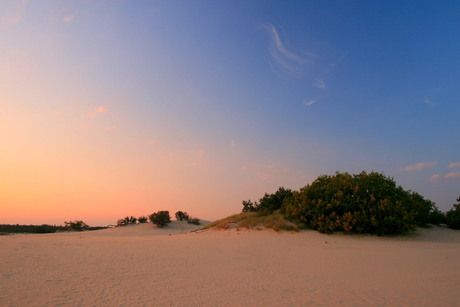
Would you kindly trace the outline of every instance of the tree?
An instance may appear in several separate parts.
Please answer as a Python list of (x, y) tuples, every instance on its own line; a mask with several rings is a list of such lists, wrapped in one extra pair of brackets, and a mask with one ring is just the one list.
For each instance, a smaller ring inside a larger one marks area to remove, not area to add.
[(151, 222), (159, 227), (164, 227), (171, 222), (171, 217), (170, 219), (169, 211), (158, 211), (149, 215), (149, 218)]

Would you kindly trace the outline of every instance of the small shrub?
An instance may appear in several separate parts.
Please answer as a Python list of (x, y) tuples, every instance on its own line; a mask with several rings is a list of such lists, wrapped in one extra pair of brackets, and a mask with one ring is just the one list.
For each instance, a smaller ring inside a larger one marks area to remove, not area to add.
[(124, 219), (118, 219), (117, 224), (117, 226), (123, 226), (127, 225), (126, 220)]
[(138, 219), (133, 216), (126, 216), (126, 217), (117, 221), (117, 226), (124, 226), (130, 224), (136, 224), (137, 220)]
[(171, 217), (170, 219), (169, 211), (158, 211), (149, 215), (149, 218), (151, 222), (159, 227), (164, 227), (171, 222)]
[(177, 221), (188, 221), (190, 217), (189, 216), (186, 212), (178, 211), (175, 213), (175, 217)]
[(201, 223), (199, 219), (197, 218), (190, 218), (190, 216), (187, 220), (187, 221), (189, 224), (200, 225)]
[(460, 229), (460, 196), (457, 200), (458, 203), (453, 205), (453, 208), (446, 213), (446, 219), (448, 227), (454, 229)]
[(141, 223), (146, 223), (148, 220), (149, 219), (145, 216), (142, 216), (138, 217), (138, 222)]
[(67, 230), (81, 231), (89, 229), (89, 227), (87, 224), (80, 220), (81, 221), (76, 220), (78, 221), (74, 221), (64, 222), (65, 224), (64, 228)]

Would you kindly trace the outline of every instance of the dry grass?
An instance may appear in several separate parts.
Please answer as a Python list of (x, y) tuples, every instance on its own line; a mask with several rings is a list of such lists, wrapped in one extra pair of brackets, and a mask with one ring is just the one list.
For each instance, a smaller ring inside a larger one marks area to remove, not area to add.
[(203, 229), (208, 229), (212, 228), (217, 229), (243, 228), (250, 229), (258, 229), (258, 230), (266, 228), (275, 230), (276, 231), (286, 230), (289, 231), (299, 231), (299, 227), (295, 224), (285, 219), (283, 215), (278, 212), (268, 215), (261, 215), (255, 212), (242, 212), (242, 213), (233, 215), (228, 217), (211, 223), (203, 227)]
[(218, 229), (222, 229), (237, 228), (241, 222), (242, 221), (250, 217), (251, 216), (257, 214), (253, 212), (243, 212), (239, 214), (235, 214), (230, 216), (210, 223), (203, 227), (202, 229), (207, 229), (211, 228)]

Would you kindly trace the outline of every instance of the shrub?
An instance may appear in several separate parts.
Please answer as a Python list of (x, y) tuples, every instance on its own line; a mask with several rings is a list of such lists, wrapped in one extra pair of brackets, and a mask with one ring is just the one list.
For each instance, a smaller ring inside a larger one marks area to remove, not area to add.
[(124, 219), (118, 219), (117, 224), (117, 226), (123, 226), (127, 225), (126, 220)]
[(432, 212), (430, 212), (429, 219), (429, 223), (432, 224), (438, 225), (441, 224), (447, 224), (446, 214), (442, 212), (437, 208), (434, 208)]
[(187, 221), (189, 224), (200, 225), (201, 223), (199, 219), (197, 218), (192, 218), (190, 216), (187, 220)]
[(177, 221), (188, 221), (190, 217), (189, 216), (186, 212), (178, 211), (175, 213), (175, 217)]
[(294, 192), (292, 197), (286, 198), (283, 203), (283, 211), (288, 218), (300, 220), (312, 228), (324, 233), (330, 233), (336, 231), (342, 231), (350, 233), (368, 233), (380, 235), (391, 234), (402, 234), (430, 221), (430, 217), (437, 209), (434, 203), (413, 192), (407, 191), (396, 185), (394, 180), (376, 172), (367, 173), (365, 172), (355, 175), (337, 172), (334, 176), (325, 175), (317, 178), (312, 184), (301, 188), (299, 192)]
[(130, 224), (136, 224), (137, 220), (138, 219), (133, 216), (126, 216), (126, 217), (117, 221), (117, 226), (124, 226)]
[(138, 222), (141, 223), (146, 223), (148, 220), (149, 219), (145, 216), (142, 216), (138, 217)]
[(453, 205), (453, 208), (446, 213), (446, 221), (449, 228), (458, 229), (460, 229), (460, 196), (457, 200), (458, 203)]
[(270, 214), (277, 210), (281, 209), (284, 201), (289, 198), (293, 196), (293, 191), (289, 189), (285, 189), (284, 187), (280, 187), (274, 194), (270, 194), (266, 193), (258, 202), (251, 202), (250, 200), (242, 202), (243, 206), (242, 212), (258, 212), (262, 214)]
[(158, 211), (149, 215), (149, 218), (151, 222), (159, 227), (164, 227), (169, 223), (171, 222), (171, 217), (170, 219), (169, 211)]
[(64, 228), (67, 230), (81, 231), (89, 229), (89, 226), (85, 223), (82, 221), (77, 221), (79, 220), (75, 221), (64, 222), (65, 224)]

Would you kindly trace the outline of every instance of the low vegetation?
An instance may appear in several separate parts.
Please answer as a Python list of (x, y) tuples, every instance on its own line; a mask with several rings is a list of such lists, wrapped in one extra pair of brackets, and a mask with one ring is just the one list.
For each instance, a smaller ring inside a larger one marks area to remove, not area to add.
[(186, 213), (188, 212), (178, 211), (175, 213), (175, 217), (177, 221), (186, 221), (190, 224), (199, 225), (201, 224), (199, 219), (198, 218), (194, 218), (188, 215), (190, 214)]
[(89, 225), (84, 222), (80, 220), (76, 220), (76, 221), (63, 222), (65, 223), (64, 229), (68, 231), (80, 231), (87, 230), (90, 228)]
[(49, 225), (45, 224), (41, 225), (11, 225), (4, 224), (0, 225), (0, 232), (3, 233), (53, 233), (63, 228), (61, 227), (63, 226)]
[(207, 227), (226, 228), (232, 223), (241, 227), (254, 227), (254, 225), (263, 225), (268, 228), (281, 229), (282, 221), (290, 221), (289, 227), (299, 227), (300, 224), (323, 233), (330, 233), (338, 231), (348, 233), (367, 233), (379, 235), (396, 235), (406, 233), (418, 227), (424, 227), (430, 224), (446, 223), (451, 228), (460, 228), (460, 202), (446, 214), (442, 213), (433, 202), (412, 191), (406, 191), (391, 178), (377, 172), (354, 174), (342, 173), (338, 172), (334, 175), (324, 175), (319, 177), (312, 183), (302, 188), (298, 191), (294, 191), (281, 187), (273, 194), (266, 194), (257, 202), (243, 201), (243, 213), (207, 225)]
[(155, 225), (161, 228), (164, 227), (171, 222), (171, 217), (170, 219), (169, 211), (159, 211), (154, 213), (153, 213), (148, 216), (150, 221)]
[(203, 227), (203, 229), (222, 229), (220, 230), (236, 228), (255, 229), (260, 230), (265, 228), (272, 229), (276, 231), (286, 230), (287, 231), (299, 231), (299, 225), (287, 220), (279, 211), (269, 214), (263, 214), (256, 212), (244, 212), (230, 216), (226, 218), (210, 223)]
[(126, 217), (117, 221), (117, 226), (124, 226), (130, 224), (136, 224), (136, 223), (138, 219), (133, 216), (126, 216)]
[(4, 224), (0, 225), (0, 232), (4, 234), (11, 233), (53, 233), (59, 231), (80, 231), (104, 229), (108, 227), (92, 227), (88, 226), (85, 222), (81, 221), (71, 221), (69, 222), (64, 222), (64, 226), (48, 225), (49, 224), (37, 225), (18, 225), (20, 224), (12, 225)]
[(145, 216), (142, 216), (138, 217), (138, 222), (141, 223), (147, 223), (148, 219), (149, 218)]
[(452, 209), (447, 212), (446, 215), (446, 222), (448, 226), (449, 227), (455, 229), (460, 229), (460, 195), (457, 199), (457, 204), (454, 204)]

